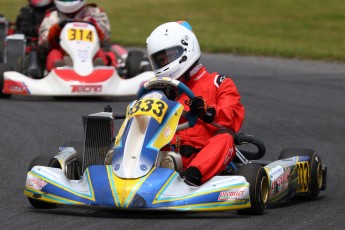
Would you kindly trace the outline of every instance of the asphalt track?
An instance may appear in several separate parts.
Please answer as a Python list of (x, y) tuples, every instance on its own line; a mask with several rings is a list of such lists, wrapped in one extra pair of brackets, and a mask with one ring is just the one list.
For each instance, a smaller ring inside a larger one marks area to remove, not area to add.
[(344, 178), (345, 170), (345, 141), (345, 64), (257, 57), (242, 57), (218, 54), (204, 54), (201, 60), (211, 71), (217, 71), (232, 76), (242, 96), (242, 101), (246, 109), (246, 118), (242, 131), (256, 136), (266, 142), (267, 152), (263, 160), (276, 160), (283, 147), (304, 147), (316, 149), (328, 167), (328, 189), (322, 192), (317, 200), (309, 202), (297, 201), (290, 201), (278, 206), (268, 208), (262, 216), (242, 216), (234, 212), (202, 213), (163, 213), (153, 212), (145, 213), (104, 210), (94, 210), (65, 207), (49, 210), (37, 210), (31, 207), (23, 193), (27, 167), (34, 157), (40, 155), (53, 156), (57, 151), (58, 146), (69, 140), (77, 141), (82, 139), (83, 130), (81, 116), (101, 111), (108, 104), (122, 114), (129, 100), (122, 99), (77, 99), (30, 98), (17, 96), (9, 99), (0, 99), (0, 229), (133, 229), (165, 229), (331, 229), (344, 229), (345, 221), (345, 182)]

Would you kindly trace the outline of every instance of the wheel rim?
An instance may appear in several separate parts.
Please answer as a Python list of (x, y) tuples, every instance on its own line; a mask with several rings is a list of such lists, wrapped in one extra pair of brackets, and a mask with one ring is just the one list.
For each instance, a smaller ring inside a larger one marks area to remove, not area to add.
[(319, 162), (317, 169), (317, 173), (316, 171), (317, 175), (317, 182), (318, 188), (319, 190), (322, 186), (323, 175), (322, 171), (322, 167), (320, 163)]
[(261, 199), (263, 204), (266, 204), (268, 201), (269, 189), (269, 185), (267, 176), (264, 176), (261, 181), (260, 189), (261, 193)]

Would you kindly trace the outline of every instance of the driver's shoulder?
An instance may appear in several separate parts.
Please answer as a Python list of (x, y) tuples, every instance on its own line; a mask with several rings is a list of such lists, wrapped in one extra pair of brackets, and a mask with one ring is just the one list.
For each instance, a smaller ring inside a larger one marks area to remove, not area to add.
[(102, 8), (97, 5), (98, 4), (92, 3), (88, 3), (90, 4), (86, 4), (82, 9), (82, 11), (103, 11)]
[(59, 18), (60, 16), (58, 10), (54, 7), (52, 7), (45, 11), (44, 18), (44, 19), (47, 18)]
[(221, 83), (222, 85), (224, 81), (227, 82), (228, 82), (228, 80), (232, 81), (231, 77), (230, 76), (216, 73), (214, 73), (213, 77), (214, 83), (216, 87), (220, 87), (221, 85)]

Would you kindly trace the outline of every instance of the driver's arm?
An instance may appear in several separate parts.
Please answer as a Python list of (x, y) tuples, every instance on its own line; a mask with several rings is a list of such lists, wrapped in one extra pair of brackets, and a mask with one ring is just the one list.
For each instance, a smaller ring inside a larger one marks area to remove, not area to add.
[(49, 32), (51, 28), (53, 25), (58, 23), (59, 21), (57, 11), (53, 11), (46, 15), (41, 24), (39, 28), (39, 38), (38, 43), (39, 47), (45, 49), (49, 49), (50, 47), (48, 39)]
[(85, 18), (80, 18), (80, 20), (88, 21), (92, 23), (96, 28), (97, 31), (100, 38), (101, 44), (110, 40), (110, 23), (107, 15), (105, 11), (102, 9), (94, 5), (88, 5), (87, 9), (88, 13), (86, 14)]
[(232, 129), (234, 132), (238, 132), (242, 125), (244, 119), (245, 111), (243, 106), (240, 101), (240, 95), (234, 83), (230, 77), (226, 77), (219, 85), (217, 92), (217, 100), (215, 108), (216, 110), (215, 122), (226, 127)]

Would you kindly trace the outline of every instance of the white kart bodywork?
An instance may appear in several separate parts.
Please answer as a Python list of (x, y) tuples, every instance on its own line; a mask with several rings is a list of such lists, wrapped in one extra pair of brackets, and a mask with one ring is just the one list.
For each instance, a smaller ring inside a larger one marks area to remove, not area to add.
[[(4, 88), (11, 89), (11, 94), (19, 94), (41, 96), (126, 96), (135, 95), (143, 83), (154, 77), (151, 71), (144, 72), (130, 79), (122, 79), (117, 73), (114, 67), (97, 67), (93, 70), (102, 72), (106, 71), (112, 73), (110, 77), (104, 81), (89, 83), (91, 82), (72, 81), (66, 81), (55, 73), (58, 71), (72, 69), (69, 67), (60, 67), (53, 70), (43, 79), (32, 79), (18, 72), (10, 71), (4, 73), (5, 84)], [(85, 77), (86, 81), (87, 77)]]
[(111, 66), (99, 66), (95, 67), (92, 60), (99, 49), (99, 39), (95, 28), (92, 24), (77, 22), (72, 22), (65, 25), (60, 35), (60, 45), (72, 60), (73, 66), (66, 66), (54, 68), (42, 79), (34, 79), (16, 71), (8, 71), (4, 73), (4, 82), (3, 93), (10, 94), (32, 95), (41, 96), (126, 96), (135, 95), (143, 83), (153, 78), (155, 74), (151, 71), (144, 72), (130, 79), (124, 79), (119, 76), (115, 67)]

